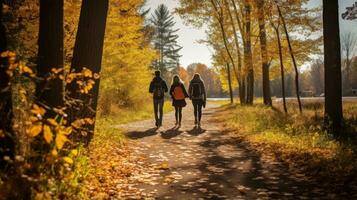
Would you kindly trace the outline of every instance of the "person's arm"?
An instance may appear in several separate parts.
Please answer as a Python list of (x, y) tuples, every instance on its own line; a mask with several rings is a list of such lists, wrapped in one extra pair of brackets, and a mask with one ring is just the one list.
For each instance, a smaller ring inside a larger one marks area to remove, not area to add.
[(189, 96), (185, 88), (184, 84), (181, 84), (181, 86), (183, 90), (185, 97), (189, 97)]
[(189, 86), (189, 95), (188, 95), (190, 99), (192, 98), (191, 93), (192, 95), (192, 85), (190, 81)]
[(169, 94), (170, 94), (173, 99), (174, 86), (172, 85), (170, 88)]
[(149, 88), (149, 93), (153, 93), (154, 88), (153, 87), (153, 81), (151, 81)]
[(206, 103), (206, 98), (207, 100), (206, 95), (206, 91), (204, 83), (202, 82), (203, 93), (204, 97), (204, 106)]
[(165, 94), (166, 93), (168, 92), (168, 88), (166, 82), (163, 80), (162, 82)]

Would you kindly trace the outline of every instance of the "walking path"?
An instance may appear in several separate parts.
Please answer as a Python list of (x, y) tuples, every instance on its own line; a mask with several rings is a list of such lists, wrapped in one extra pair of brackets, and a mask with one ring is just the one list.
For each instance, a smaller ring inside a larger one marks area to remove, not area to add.
[(148, 120), (117, 126), (125, 129), (127, 137), (130, 138), (130, 146), (134, 152), (133, 154), (141, 158), (146, 167), (138, 175), (137, 182), (132, 182), (127, 193), (121, 193), (125, 198), (187, 199), (309, 199), (313, 198), (320, 199), (327, 196), (317, 185), (312, 183), (302, 174), (290, 174), (282, 164), (274, 160), (272, 155), (263, 157), (257, 153), (246, 144), (236, 137), (216, 119), (216, 115), (224, 109), (217, 104), (211, 103), (204, 111), (201, 130), (193, 127), (192, 105), (188, 105), (183, 112), (183, 125), (180, 129), (174, 128), (174, 113), (164, 115), (164, 126), (159, 129), (152, 128), (154, 124), (153, 120)]

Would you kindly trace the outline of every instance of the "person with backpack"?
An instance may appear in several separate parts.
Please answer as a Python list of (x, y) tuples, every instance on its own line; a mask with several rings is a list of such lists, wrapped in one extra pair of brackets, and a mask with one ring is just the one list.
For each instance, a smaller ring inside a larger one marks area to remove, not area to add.
[(156, 72), (155, 70), (155, 76), (151, 82), (150, 85), (149, 89), (149, 93), (153, 94), (154, 113), (155, 117), (155, 124), (158, 129), (161, 125), (162, 127), (163, 114), (163, 110), (165, 93), (168, 92), (168, 88), (165, 81), (161, 78), (161, 73), (158, 69)]
[(189, 95), (188, 95), (184, 85), (177, 74), (173, 78), (172, 84), (170, 90), (170, 94), (172, 98), (172, 105), (175, 109), (175, 112), (176, 126), (180, 127), (181, 126), (182, 116), (182, 108), (186, 106), (186, 103), (185, 98), (189, 97)]
[(195, 126), (200, 127), (201, 123), (200, 125), (202, 114), (202, 107), (205, 107), (206, 105), (206, 93), (204, 84), (199, 74), (197, 73), (196, 73), (190, 82), (189, 89), (189, 96), (192, 101), (192, 102), (194, 109), (195, 122)]

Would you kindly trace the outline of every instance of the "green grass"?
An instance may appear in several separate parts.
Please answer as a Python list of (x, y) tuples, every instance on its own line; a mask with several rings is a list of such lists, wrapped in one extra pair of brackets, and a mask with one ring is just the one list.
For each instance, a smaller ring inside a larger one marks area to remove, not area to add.
[[(354, 167), (357, 164), (356, 159), (356, 144), (350, 140), (341, 141), (337, 140), (330, 134), (326, 132), (322, 126), (323, 122), (323, 104), (316, 102), (305, 103), (303, 114), (299, 114), (296, 104), (288, 104), (289, 113), (285, 115), (281, 105), (276, 105), (274, 109), (260, 104), (252, 106), (242, 106), (236, 105), (226, 106), (227, 110), (220, 116), (221, 120), (225, 122), (227, 126), (233, 129), (237, 135), (250, 143), (255, 147), (262, 152), (267, 151), (273, 152), (279, 159), (289, 163), (290, 165), (304, 169), (309, 172), (318, 170), (321, 174), (332, 174), (334, 173), (347, 175), (355, 170)], [(357, 106), (352, 103), (344, 103), (345, 128), (343, 134), (355, 137), (357, 129)]]

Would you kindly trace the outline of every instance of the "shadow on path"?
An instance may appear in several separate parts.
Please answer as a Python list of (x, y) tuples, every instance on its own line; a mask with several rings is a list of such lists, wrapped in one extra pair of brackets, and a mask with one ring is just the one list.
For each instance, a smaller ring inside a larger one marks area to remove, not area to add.
[(179, 127), (174, 127), (172, 128), (167, 130), (163, 132), (161, 132), (161, 137), (164, 139), (170, 139), (179, 135), (184, 131), (179, 130)]
[(197, 136), (206, 132), (206, 130), (201, 128), (193, 127), (193, 129), (186, 132), (189, 134), (193, 136)]
[(133, 139), (138, 139), (151, 136), (156, 135), (157, 133), (158, 128), (154, 127), (156, 128), (152, 128), (145, 131), (136, 131), (128, 132), (125, 134), (128, 138)]

